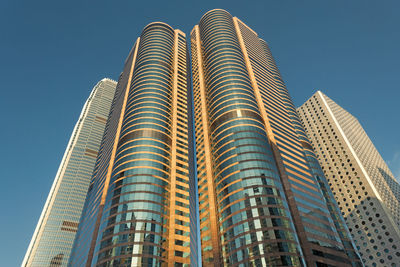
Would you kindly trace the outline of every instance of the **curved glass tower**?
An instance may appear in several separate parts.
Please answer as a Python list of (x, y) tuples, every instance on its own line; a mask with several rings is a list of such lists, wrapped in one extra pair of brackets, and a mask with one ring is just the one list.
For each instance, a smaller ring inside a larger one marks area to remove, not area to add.
[(347, 232), (342, 229), (338, 232), (337, 226), (343, 226), (343, 221), (335, 204), (328, 202), (333, 199), (328, 188), (322, 188), (326, 181), (325, 177), (316, 169), (309, 143), (304, 141), (305, 136), (292, 102), (267, 45), (255, 32), (242, 22), (225, 11), (217, 9), (206, 13), (192, 31), (191, 36), (193, 87), (200, 222), (201, 253), (203, 265), (245, 266), (358, 266), (360, 263)]
[[(254, 264), (264, 265), (280, 261), (289, 265), (300, 265), (300, 250), (283, 187), (276, 164), (249, 76), (247, 72), (244, 58), (236, 34), (232, 17), (226, 11), (217, 10), (206, 13), (192, 33), (193, 78), (195, 106), (197, 159), (198, 163), (198, 179), (200, 207), (200, 220), (203, 264), (229, 264), (249, 262), (250, 256)], [(263, 229), (268, 236), (255, 230)], [(270, 255), (265, 262), (265, 253)], [(281, 250), (273, 249), (280, 246)]]
[[(189, 71), (185, 34), (157, 21), (146, 26), (130, 52), (119, 80), (86, 200), (70, 259), (69, 266), (189, 266), (271, 266), (361, 266), (348, 232), (322, 171), (319, 166), (267, 44), (251, 29), (237, 18), (230, 15), (227, 11), (216, 9), (206, 13), (191, 32), (191, 71)], [(187, 90), (192, 73), (192, 90)]]
[[(116, 107), (115, 112), (119, 117), (118, 124), (104, 136), (104, 147), (110, 147), (105, 164), (107, 170), (97, 172), (93, 178), (93, 184), (103, 183), (89, 194), (86, 206), (97, 206), (96, 223), (90, 223), (89, 216), (82, 216), (81, 227), (84, 228), (87, 220), (87, 225), (91, 225), (91, 235), (87, 236), (84, 230), (79, 233), (86, 238), (77, 238), (76, 243), (90, 244), (81, 258), (81, 248), (76, 248), (76, 257), (69, 262), (71, 266), (82, 264), (82, 259), (89, 255), (86, 265), (101, 266), (182, 266), (189, 263), (189, 205), (187, 95), (187, 56), (185, 35), (181, 31), (172, 29), (168, 24), (157, 22), (146, 26), (128, 58), (125, 69), (119, 83), (123, 98)], [(101, 201), (94, 205), (98, 198), (94, 195), (101, 195)], [(90, 238), (90, 242), (84, 240)]]

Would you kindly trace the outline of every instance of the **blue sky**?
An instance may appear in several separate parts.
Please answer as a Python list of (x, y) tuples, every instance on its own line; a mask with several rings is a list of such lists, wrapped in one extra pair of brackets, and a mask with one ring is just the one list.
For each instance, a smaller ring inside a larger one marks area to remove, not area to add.
[(0, 75), (1, 79), (0, 116), (2, 124), (0, 137), (3, 141), (0, 154), (1, 182), (0, 206), (2, 213), (0, 236), (3, 241), (0, 245), (2, 266), (17, 266), (21, 263), (74, 125), (93, 86), (104, 77), (117, 79), (129, 50), (145, 25), (153, 21), (163, 21), (188, 33), (206, 11), (215, 8), (223, 8), (240, 18), (268, 42), (295, 104), (299, 106), (318, 89), (322, 91), (358, 118), (374, 143), (395, 174), (400, 178), (400, 121), (399, 117), (400, 81), (400, 29), (400, 1), (339, 0), (335, 1), (277, 0), (249, 1), (138, 1), (130, 0), (108, 1), (37, 1), (1, 0), (0, 5)]

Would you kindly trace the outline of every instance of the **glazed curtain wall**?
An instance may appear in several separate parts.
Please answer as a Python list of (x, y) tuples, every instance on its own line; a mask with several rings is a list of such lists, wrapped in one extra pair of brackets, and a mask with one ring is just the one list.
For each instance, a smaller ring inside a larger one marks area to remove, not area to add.
[[(213, 10), (206, 14), (192, 32), (191, 42), (192, 48), (192, 62), (196, 136), (200, 209), (200, 221), (203, 264), (207, 265), (211, 263), (233, 266), (243, 263), (249, 263), (262, 266), (277, 265), (300, 265), (300, 249), (291, 219), (289, 210), (278, 172), (244, 60), (234, 26), (232, 17), (227, 11)], [(213, 225), (218, 226), (212, 230)]]
[(118, 84), (119, 91), (113, 103), (114, 107), (110, 114), (106, 132), (86, 202), (76, 243), (75, 256), (70, 262), (70, 266), (181, 266), (189, 264), (190, 258), (188, 147), (187, 86), (187, 49), (185, 35), (181, 31), (173, 29), (165, 23), (157, 22), (147, 25), (131, 51)]
[(158, 266), (165, 263), (189, 263), (189, 256), (188, 166), (186, 87), (186, 44), (184, 36), (163, 23), (153, 23), (145, 28), (141, 36), (120, 135), (115, 156), (111, 178), (101, 222), (95, 255), (98, 255), (96, 266), (133, 265)]

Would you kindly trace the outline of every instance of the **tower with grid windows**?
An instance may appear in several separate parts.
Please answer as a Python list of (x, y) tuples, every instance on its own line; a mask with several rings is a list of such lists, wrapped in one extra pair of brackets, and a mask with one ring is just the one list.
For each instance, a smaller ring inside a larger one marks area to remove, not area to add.
[(314, 148), (329, 184), (346, 222), (365, 266), (396, 266), (400, 261), (400, 186), (359, 122), (355, 117), (319, 90), (297, 110), (299, 115)]

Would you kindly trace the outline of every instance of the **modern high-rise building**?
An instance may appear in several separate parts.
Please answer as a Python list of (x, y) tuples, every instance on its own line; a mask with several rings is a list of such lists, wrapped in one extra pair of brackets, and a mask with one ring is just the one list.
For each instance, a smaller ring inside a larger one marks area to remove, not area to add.
[(89, 185), (104, 131), (112, 100), (114, 96), (116, 86), (116, 82), (109, 79), (103, 79), (94, 87), (89, 97), (84, 106), (78, 121), (75, 126), (60, 165), (54, 181), (22, 264), (22, 266), (35, 266), (39, 267), (46, 266), (66, 266), (70, 254)]
[(145, 27), (126, 60), (124, 69), (119, 79), (111, 110), (82, 215), (68, 266), (188, 266), (190, 259), (188, 145), (188, 112), (187, 108), (188, 66), (187, 45), (184, 33), (160, 22), (154, 22)]
[(161, 22), (152, 23), (145, 27), (128, 56), (118, 82), (98, 154), (68, 265), (75, 266), (235, 266), (362, 266), (336, 202), (310, 144), (266, 42), (244, 23), (224, 10), (216, 9), (206, 13), (191, 32), (191, 61), (188, 54), (185, 34)]
[(356, 118), (321, 92), (318, 91), (297, 110), (305, 129), (311, 141), (323, 170), (361, 256), (365, 266), (400, 266), (400, 186), (368, 136)]
[(195, 136), (199, 205), (199, 216), (202, 262), (206, 266), (362, 266), (338, 208), (305, 134), (293, 104), (266, 42), (258, 37), (254, 31), (237, 18), (230, 15), (227, 11), (216, 9), (206, 13), (191, 32), (191, 42)]

